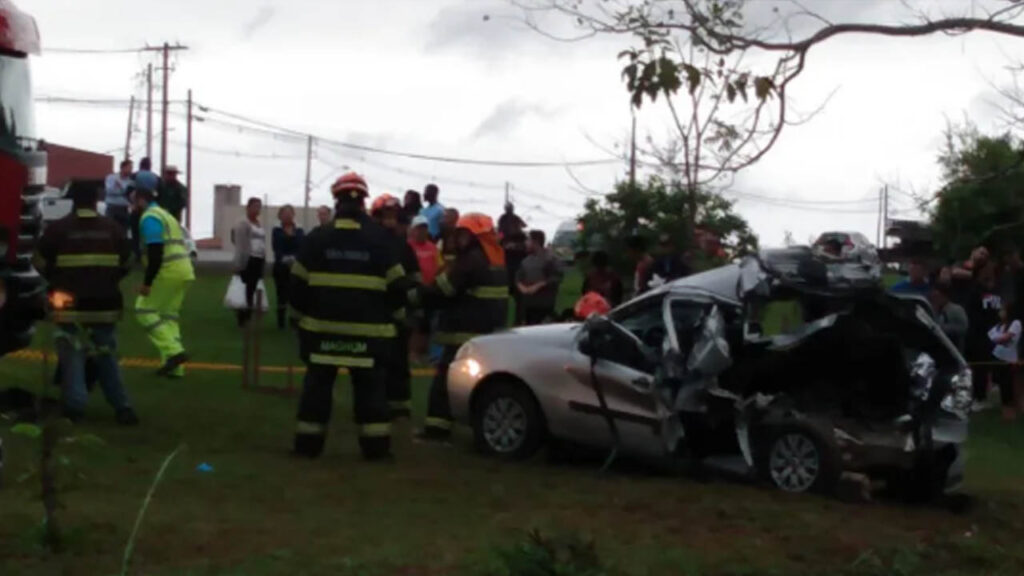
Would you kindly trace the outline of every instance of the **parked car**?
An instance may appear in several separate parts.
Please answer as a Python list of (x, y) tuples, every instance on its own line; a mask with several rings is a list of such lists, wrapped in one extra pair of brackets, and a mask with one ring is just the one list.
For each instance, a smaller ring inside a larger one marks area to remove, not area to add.
[[(529, 457), (550, 439), (607, 448), (638, 457), (683, 457), (714, 467), (759, 477), (787, 492), (831, 491), (844, 471), (866, 474), (934, 496), (958, 487), (962, 479), (968, 412), (971, 402), (971, 374), (964, 360), (933, 320), (924, 298), (887, 295), (878, 280), (843, 262), (822, 260), (808, 247), (772, 251), (665, 285), (612, 311), (606, 318), (593, 317), (584, 323), (522, 328), (473, 339), (461, 348), (449, 372), (449, 394), (456, 419), (473, 427), (476, 446), (485, 453), (510, 458)], [(780, 305), (803, 315), (797, 326), (785, 327), (769, 312)]]
[[(103, 181), (95, 180), (77, 180), (70, 183), (62, 190), (55, 188), (49, 188), (43, 193), (39, 204), (42, 215), (44, 225), (70, 215), (73, 209), (73, 202), (70, 196), (72, 186), (92, 185), (103, 186)], [(186, 248), (193, 262), (198, 261), (198, 250), (189, 230), (182, 225)], [(104, 202), (100, 201), (97, 206), (98, 212), (102, 214), (107, 210)]]

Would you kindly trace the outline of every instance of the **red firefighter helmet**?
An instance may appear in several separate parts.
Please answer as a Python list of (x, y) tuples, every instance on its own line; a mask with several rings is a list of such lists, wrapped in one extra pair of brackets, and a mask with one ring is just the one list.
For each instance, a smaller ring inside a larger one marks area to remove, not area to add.
[(336, 199), (342, 197), (343, 195), (353, 199), (361, 199), (366, 198), (369, 194), (369, 188), (364, 178), (354, 172), (350, 172), (340, 177), (331, 187), (331, 192)]
[(395, 197), (387, 193), (385, 193), (375, 198), (371, 205), (371, 214), (388, 209), (399, 209), (401, 205), (400, 201)]
[(603, 296), (596, 292), (592, 291), (585, 294), (576, 304), (574, 310), (575, 316), (580, 319), (585, 319), (595, 314), (604, 316), (611, 310), (611, 306)]
[(469, 213), (458, 219), (456, 226), (457, 229), (466, 229), (474, 235), (479, 236), (495, 232), (493, 221), (489, 216), (479, 213)]

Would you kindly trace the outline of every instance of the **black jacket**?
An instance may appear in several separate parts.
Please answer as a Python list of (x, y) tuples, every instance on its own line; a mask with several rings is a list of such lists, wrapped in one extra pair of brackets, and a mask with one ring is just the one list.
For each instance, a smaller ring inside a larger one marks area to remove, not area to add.
[(508, 319), (508, 301), (509, 295), (507, 273), (504, 266), (492, 266), (480, 247), (475, 245), (466, 251), (459, 253), (449, 267), (437, 277), (435, 284), (422, 290), (427, 305), (440, 308), (440, 315), (437, 342), (449, 346), (458, 346), (476, 336), (494, 332), (506, 326)]
[(313, 231), (304, 242), (292, 270), (290, 305), (299, 319), (300, 337), (300, 350), (303, 360), (309, 363), (354, 368), (371, 368), (378, 362), (388, 362), (392, 341), (398, 335), (393, 318), (406, 299), (404, 279), (406, 275), (392, 235), (360, 211), (346, 214), (340, 212), (332, 228), (322, 227)]
[(59, 291), (71, 296), (70, 303), (60, 309), (53, 309), (53, 321), (60, 323), (113, 323), (120, 319), (123, 306), (123, 300), (119, 285), (128, 270), (131, 247), (120, 225), (110, 218), (98, 215), (94, 210), (77, 210), (72, 214), (49, 225), (39, 242), (37, 264), (41, 272), (48, 282), (51, 293)]

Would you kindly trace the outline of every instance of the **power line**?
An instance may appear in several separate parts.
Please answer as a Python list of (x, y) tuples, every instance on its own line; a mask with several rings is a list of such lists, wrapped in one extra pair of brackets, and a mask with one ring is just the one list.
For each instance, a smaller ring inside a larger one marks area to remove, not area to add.
[(42, 49), (44, 53), (61, 54), (117, 54), (140, 53), (150, 50), (150, 47), (134, 48), (79, 48), (59, 47), (55, 48), (51, 47)]
[[(575, 161), (524, 161), (490, 160), (430, 155), (405, 151), (394, 150), (320, 137), (312, 135), (319, 142), (359, 151), (417, 160), (469, 165), (516, 168), (530, 168), (575, 167), (620, 164), (621, 159), (602, 159)], [(275, 131), (288, 135), (305, 138), (310, 135), (301, 132), (237, 114), (220, 110), (207, 106), (200, 106), (200, 110), (205, 112), (219, 114), (239, 121), (246, 122), (270, 131)]]

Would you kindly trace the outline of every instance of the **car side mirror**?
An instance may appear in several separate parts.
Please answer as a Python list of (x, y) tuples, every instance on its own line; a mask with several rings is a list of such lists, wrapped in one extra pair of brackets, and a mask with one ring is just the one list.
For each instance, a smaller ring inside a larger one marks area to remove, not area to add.
[(584, 354), (590, 357), (600, 356), (603, 345), (607, 343), (611, 329), (610, 321), (606, 318), (601, 316), (593, 315), (586, 320), (584, 324), (584, 335), (580, 343), (580, 351)]

